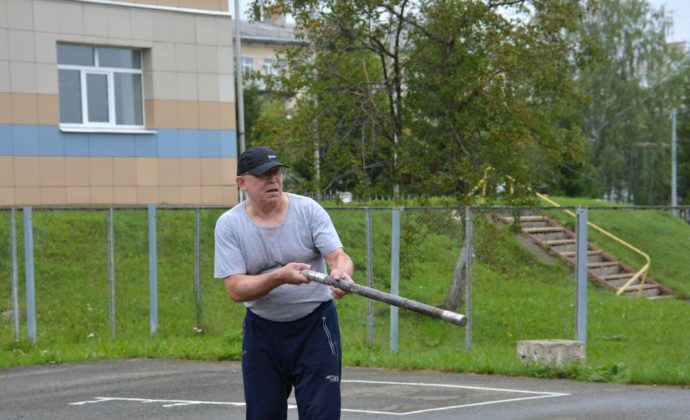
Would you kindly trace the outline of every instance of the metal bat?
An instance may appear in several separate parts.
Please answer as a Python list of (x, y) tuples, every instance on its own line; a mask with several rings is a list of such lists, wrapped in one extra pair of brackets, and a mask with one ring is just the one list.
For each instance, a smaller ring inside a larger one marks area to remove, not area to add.
[(301, 270), (301, 274), (311, 281), (331, 286), (337, 287), (348, 292), (360, 295), (375, 300), (416, 312), (421, 314), (430, 316), (444, 320), (460, 326), (465, 326), (467, 322), (467, 316), (439, 308), (416, 301), (387, 293), (351, 282), (347, 281), (343, 281), (331, 276), (318, 272), (310, 270)]

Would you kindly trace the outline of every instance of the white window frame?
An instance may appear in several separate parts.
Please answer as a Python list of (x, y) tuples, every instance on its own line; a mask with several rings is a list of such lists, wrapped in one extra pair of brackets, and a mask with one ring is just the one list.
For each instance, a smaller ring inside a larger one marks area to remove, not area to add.
[[(80, 65), (58, 64), (58, 70), (74, 70), (79, 71), (80, 78), (82, 123), (66, 123), (60, 122), (60, 130), (67, 132), (79, 132), (150, 133), (155, 131), (146, 130), (145, 127), (146, 116), (143, 96), (145, 91), (144, 85), (143, 68), (103, 67), (99, 66), (99, 46), (89, 46), (94, 48), (94, 66)], [(141, 109), (142, 125), (133, 125), (117, 124), (116, 115), (115, 78), (115, 73), (120, 73), (135, 74), (140, 76), (141, 84)], [(88, 74), (97, 74), (106, 75), (108, 100), (108, 122), (90, 122), (89, 115), (87, 79)], [(143, 65), (143, 56), (140, 61)], [(141, 55), (144, 51), (139, 50)]]
[(253, 71), (255, 68), (255, 62), (254, 57), (250, 56), (242, 56), (242, 74), (246, 74), (249, 71)]

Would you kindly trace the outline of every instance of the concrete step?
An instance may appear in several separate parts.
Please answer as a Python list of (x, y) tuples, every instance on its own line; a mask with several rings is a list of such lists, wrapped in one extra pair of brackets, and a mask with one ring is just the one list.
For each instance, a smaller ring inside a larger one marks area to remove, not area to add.
[(623, 267), (619, 263), (615, 261), (606, 261), (604, 262), (588, 263), (588, 270), (593, 274), (597, 276), (602, 276), (616, 274), (624, 271)]
[(634, 295), (641, 291), (641, 294), (647, 297), (653, 297), (663, 295), (661, 290), (658, 286), (651, 284), (638, 285), (633, 285), (629, 286), (623, 294), (626, 295)]

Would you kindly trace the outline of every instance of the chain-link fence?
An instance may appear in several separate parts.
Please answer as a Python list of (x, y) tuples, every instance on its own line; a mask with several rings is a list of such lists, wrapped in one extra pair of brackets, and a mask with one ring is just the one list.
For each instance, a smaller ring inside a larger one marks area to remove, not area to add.
[[(392, 311), (389, 305), (354, 296), (338, 301), (344, 351), (366, 364), (371, 354), (433, 354), (442, 369), (445, 355), (478, 354), (489, 371), (493, 360), (515, 359), (515, 345), (520, 339), (576, 339), (577, 295), (575, 277), (575, 219), (562, 208), (523, 207), (429, 208), (327, 208), (347, 250), (355, 262), (357, 282), (389, 293), (394, 288), (405, 298), (471, 315), (467, 329), (408, 311)], [(213, 279), (213, 228), (224, 208), (57, 209), (31, 209), (31, 237), (25, 231), (27, 210), (0, 210), (0, 347), (9, 350), (17, 340), (41, 343), (78, 343), (93, 340), (142, 340), (148, 337), (193, 339), (199, 336), (221, 337), (231, 346), (240, 347), (244, 306), (230, 302), (219, 280)], [(687, 356), (690, 284), (686, 268), (690, 262), (690, 225), (677, 216), (687, 209), (595, 208), (589, 209), (588, 247), (587, 358), (604, 365), (624, 364), (644, 369), (645, 363), (667, 363), (666, 370), (680, 378), (690, 361)], [(31, 274), (34, 291), (31, 302), (28, 278)]]

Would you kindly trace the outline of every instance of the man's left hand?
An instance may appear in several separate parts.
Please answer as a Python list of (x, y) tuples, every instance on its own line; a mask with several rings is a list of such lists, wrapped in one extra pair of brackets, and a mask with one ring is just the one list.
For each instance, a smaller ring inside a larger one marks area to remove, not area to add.
[[(343, 271), (338, 269), (332, 270), (330, 275), (335, 278), (344, 281), (349, 282), (353, 282), (353, 281), (349, 274)], [(331, 288), (331, 292), (334, 299), (340, 299), (345, 296), (349, 294), (349, 292), (339, 288), (332, 286)]]

